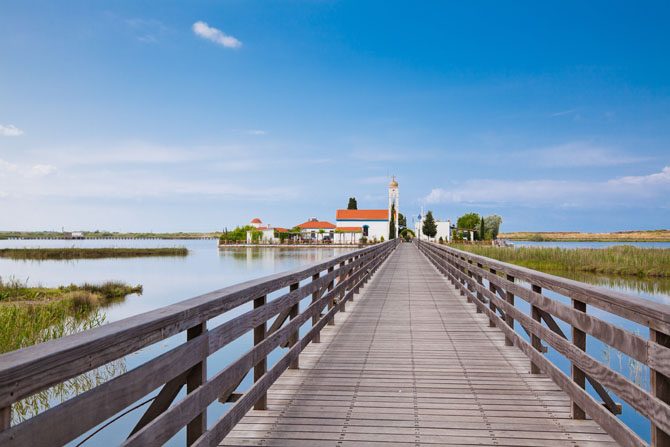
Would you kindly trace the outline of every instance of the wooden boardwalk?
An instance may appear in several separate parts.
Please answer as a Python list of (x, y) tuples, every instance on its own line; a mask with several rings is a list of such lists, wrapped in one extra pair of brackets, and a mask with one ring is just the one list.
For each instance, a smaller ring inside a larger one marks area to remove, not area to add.
[(220, 444), (227, 446), (405, 446), (432, 445), (601, 446), (616, 444), (594, 421), (570, 419), (570, 399), (546, 375), (529, 375), (529, 360), (518, 348), (505, 346), (503, 333), (498, 328), (490, 328), (486, 317), (476, 311), (412, 244), (401, 244), (354, 301), (347, 304), (346, 312), (337, 314), (335, 326), (326, 326), (321, 333), (321, 343), (309, 345), (300, 356), (300, 369), (286, 371), (268, 391), (268, 411), (251, 410)]

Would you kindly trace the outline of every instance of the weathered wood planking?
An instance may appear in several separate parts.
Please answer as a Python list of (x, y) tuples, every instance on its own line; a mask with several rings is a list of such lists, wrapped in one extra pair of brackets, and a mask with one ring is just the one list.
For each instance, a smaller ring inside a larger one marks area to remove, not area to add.
[(473, 305), (442, 277), (423, 255), (410, 244), (402, 244), (379, 270), (354, 303), (350, 302), (346, 313), (340, 315), (335, 326), (325, 326), (320, 335), (320, 343), (312, 344), (301, 352), (300, 370), (286, 370), (267, 392), (268, 410), (250, 411), (232, 430), (220, 445), (229, 446), (336, 446), (489, 445), (606, 446), (617, 444), (592, 420), (574, 420), (570, 418), (571, 400), (557, 385), (543, 374), (530, 375), (528, 357), (515, 347), (506, 346), (504, 333), (488, 324), (494, 313), (480, 302), (489, 314), (477, 314)]
[[(651, 337), (648, 341), (626, 330), (588, 315), (587, 303), (637, 322), (639, 318), (630, 318), (630, 306), (638, 307), (641, 315), (649, 315), (660, 310), (667, 318), (669, 307), (631, 297), (629, 307), (612, 306), (600, 298), (611, 293), (605, 289), (599, 289), (598, 296), (589, 295), (595, 288), (544, 274), (539, 279), (548, 288), (571, 298), (572, 306), (567, 306), (542, 294), (542, 288), (533, 282), (534, 275), (528, 275), (526, 269), (478, 256), (476, 268), (471, 255), (462, 251), (429, 243), (421, 243), (420, 249), (449, 280), (471, 299), (477, 294), (495, 305), (506, 316), (518, 321), (529, 333), (531, 344), (525, 341), (491, 310), (476, 302), (477, 307), (494, 318), (496, 325), (510, 337), (512, 342), (531, 358), (531, 372), (542, 371), (553, 379), (572, 399), (572, 416), (576, 419), (582, 418), (587, 414), (600, 424), (615, 439), (626, 445), (647, 445), (644, 441), (613, 415), (621, 413), (621, 406), (612, 400), (604, 386), (627, 402), (652, 423), (652, 446), (670, 447), (670, 393), (659, 392), (655, 384), (667, 381), (669, 345), (663, 337), (668, 337), (655, 329), (662, 325), (657, 321), (647, 320)], [(651, 393), (623, 375), (600, 362), (586, 353), (586, 334), (590, 334), (635, 359), (648, 365), (651, 372)], [(545, 341), (572, 363), (572, 380), (540, 354), (541, 339)], [(531, 316), (527, 315), (508, 301), (499, 289), (504, 289), (526, 300), (531, 306)], [(604, 412), (601, 404), (593, 399), (584, 389), (586, 378), (594, 387), (611, 413)], [(551, 315), (557, 316), (572, 326), (572, 339), (568, 340)], [(530, 289), (513, 283), (511, 275), (531, 280)], [(473, 282), (472, 277), (484, 277), (493, 287), (485, 288), (480, 282)], [(495, 274), (501, 266), (507, 274), (507, 279)], [(627, 295), (613, 292), (615, 301)], [(497, 296), (491, 289), (496, 290), (502, 297)], [(542, 325), (542, 319), (548, 326)]]

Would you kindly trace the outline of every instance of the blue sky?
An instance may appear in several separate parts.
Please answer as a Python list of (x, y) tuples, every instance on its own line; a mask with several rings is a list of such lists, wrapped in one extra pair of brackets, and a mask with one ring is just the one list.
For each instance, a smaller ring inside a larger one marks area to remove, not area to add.
[(335, 211), (355, 195), (360, 207), (386, 207), (388, 174), (398, 174), (401, 213), (415, 215), (422, 204), (439, 218), (455, 218), (469, 211), (503, 216), (502, 231), (545, 230), (611, 231), (670, 227), (670, 11), (668, 3), (576, 2), (485, 2), (461, 4), (356, 1), (22, 2), (4, 2), (0, 21), (0, 229), (95, 229), (117, 231), (210, 231), (245, 223), (255, 216), (276, 226), (291, 226), (313, 217), (334, 221)]

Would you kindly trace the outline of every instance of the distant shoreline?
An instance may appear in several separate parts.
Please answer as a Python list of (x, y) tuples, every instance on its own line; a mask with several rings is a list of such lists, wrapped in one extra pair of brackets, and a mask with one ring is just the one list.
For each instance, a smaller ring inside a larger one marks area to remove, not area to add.
[(515, 241), (556, 242), (670, 242), (670, 230), (652, 230), (650, 231), (626, 231), (607, 233), (556, 232), (522, 232), (500, 233), (497, 238)]
[(25, 240), (115, 240), (138, 239), (163, 239), (176, 240), (217, 239), (221, 236), (221, 232), (201, 233), (196, 232), (190, 233), (181, 232), (173, 233), (122, 233), (100, 232), (82, 232), (83, 237), (72, 237), (62, 232), (32, 232), (10, 231), (0, 231), (0, 240), (14, 239)]

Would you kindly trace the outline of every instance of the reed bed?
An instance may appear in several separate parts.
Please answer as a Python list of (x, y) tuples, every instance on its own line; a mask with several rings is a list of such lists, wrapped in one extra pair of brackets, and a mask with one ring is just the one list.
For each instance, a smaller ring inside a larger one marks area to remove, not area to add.
[(62, 260), (85, 259), (116, 258), (144, 257), (155, 256), (187, 256), (189, 252), (185, 247), (143, 248), (118, 248), (114, 247), (106, 248), (81, 248), (72, 247), (68, 248), (10, 248), (0, 249), (0, 257), (22, 260)]
[(626, 231), (607, 233), (556, 232), (527, 232), (499, 233), (498, 238), (505, 239), (523, 241), (543, 241), (604, 242), (670, 242), (670, 230), (651, 230), (649, 231)]
[(104, 317), (101, 307), (123, 298), (132, 293), (142, 294), (142, 285), (130, 286), (114, 280), (100, 284), (69, 285), (56, 288), (28, 287), (25, 283), (15, 280), (4, 282), (0, 278), (0, 353), (6, 352), (85, 330), (102, 324)]
[(555, 247), (526, 247), (508, 248), (472, 245), (454, 245), (454, 248), (465, 250), (480, 255), (549, 273), (564, 272), (583, 272), (609, 274), (626, 276), (666, 278), (670, 277), (670, 249), (656, 248), (642, 248), (625, 245), (600, 248), (584, 248), (578, 249)]

